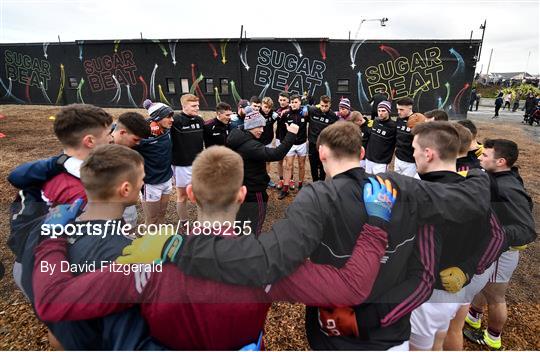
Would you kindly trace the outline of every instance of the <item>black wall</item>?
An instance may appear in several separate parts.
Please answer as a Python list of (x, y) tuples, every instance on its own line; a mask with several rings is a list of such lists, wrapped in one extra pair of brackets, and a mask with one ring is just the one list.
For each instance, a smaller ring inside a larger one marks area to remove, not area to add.
[[(330, 94), (335, 108), (341, 96), (350, 97), (353, 108), (365, 112), (371, 111), (368, 101), (376, 91), (384, 88), (393, 94), (394, 100), (406, 96), (415, 98), (414, 110), (422, 112), (441, 107), (455, 117), (465, 117), (476, 62), (475, 58), (480, 42), (465, 40), (425, 40), (357, 41), (318, 39), (249, 39), (180, 40), (80, 41), (68, 43), (18, 44), (0, 44), (0, 103), (63, 105), (76, 102), (83, 102), (105, 107), (141, 107), (145, 98), (167, 103), (179, 109), (179, 98), (188, 88), (201, 97), (201, 109), (212, 109), (220, 99), (234, 105), (240, 97), (248, 99), (253, 95), (268, 95), (275, 99), (279, 91), (287, 89), (291, 92), (307, 91), (316, 98), (323, 94)], [(173, 85), (174, 93), (168, 89)]]

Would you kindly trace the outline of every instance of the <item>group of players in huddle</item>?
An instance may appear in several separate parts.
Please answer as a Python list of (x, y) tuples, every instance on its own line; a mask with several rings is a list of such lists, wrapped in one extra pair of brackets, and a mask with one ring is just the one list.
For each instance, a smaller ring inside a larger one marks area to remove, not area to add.
[[(451, 123), (443, 110), (413, 113), (413, 101), (407, 97), (391, 103), (383, 96), (373, 98), (372, 120), (352, 109), (348, 98), (341, 98), (338, 112), (331, 111), (331, 97), (321, 96), (318, 104), (306, 105), (301, 96), (281, 92), (276, 107), (270, 97), (240, 101), (235, 115), (227, 103), (218, 103), (215, 118), (205, 121), (199, 115), (198, 97), (187, 93), (181, 97), (182, 112), (178, 113), (165, 104), (145, 101), (148, 117), (135, 112), (124, 113), (116, 119), (99, 107), (76, 104), (62, 108), (54, 120), (54, 132), (64, 149), (61, 155), (20, 165), (7, 178), (20, 192), (13, 209), (9, 246), (17, 256), (13, 271), (16, 282), (32, 303), (38, 317), (46, 324), (54, 348), (72, 349), (261, 349), (266, 315), (273, 301), (306, 303), (306, 335), (311, 348), (329, 350), (462, 350), (463, 334), (475, 342), (501, 349), (501, 332), (506, 320), (505, 292), (521, 251), (536, 238), (531, 200), (517, 171), (518, 145), (507, 139), (487, 139), (482, 145), (476, 141), (476, 127), (468, 120)], [(112, 220), (136, 225), (136, 204), (141, 200), (146, 224), (164, 224), (174, 182), (179, 226), (178, 232), (163, 231), (157, 234), (95, 236), (89, 231), (50, 239), (40, 233), (43, 224), (64, 226), (69, 223), (100, 225)], [(268, 188), (277, 187), (279, 200), (288, 197), (293, 187), (299, 190), (284, 214), (266, 233), (262, 231), (268, 200)], [(223, 224), (211, 228), (211, 235), (197, 235), (188, 222), (187, 200), (196, 205), (198, 223)], [(60, 266), (66, 261), (82, 269), (84, 263), (96, 263), (99, 271), (43, 271), (43, 264)], [(119, 264), (160, 263), (163, 270), (156, 272), (144, 266), (127, 274), (105, 264), (109, 261)], [(278, 162), (279, 182), (273, 183), (268, 174), (273, 162)], [(236, 234), (229, 225), (236, 222), (249, 227), (249, 234)], [(313, 182), (304, 185), (305, 160), (308, 155)], [(489, 323), (481, 330), (484, 305), (489, 305)], [(298, 183), (292, 182), (295, 157), (298, 170)], [(387, 172), (393, 157), (395, 173)], [(389, 116), (397, 109), (396, 121)]]

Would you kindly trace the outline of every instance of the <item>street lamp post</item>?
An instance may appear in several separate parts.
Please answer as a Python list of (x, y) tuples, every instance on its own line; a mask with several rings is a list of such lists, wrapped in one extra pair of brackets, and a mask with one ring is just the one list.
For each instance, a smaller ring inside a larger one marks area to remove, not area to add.
[(362, 19), (361, 22), (360, 22), (354, 37), (355, 40), (359, 38), (358, 37), (361, 27), (364, 22), (375, 21), (379, 21), (381, 26), (383, 27), (386, 26), (386, 22), (388, 21), (388, 18), (387, 18), (383, 17), (385, 18), (373, 19)]

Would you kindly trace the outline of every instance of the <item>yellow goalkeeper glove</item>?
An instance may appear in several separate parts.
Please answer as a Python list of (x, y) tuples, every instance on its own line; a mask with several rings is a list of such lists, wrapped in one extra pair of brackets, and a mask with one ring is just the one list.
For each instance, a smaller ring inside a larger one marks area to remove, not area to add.
[(121, 256), (116, 259), (116, 262), (120, 264), (143, 263), (161, 263), (175, 261), (176, 256), (182, 245), (183, 240), (182, 236), (175, 234), (167, 229), (155, 234), (148, 233), (141, 237), (136, 239), (129, 245), (124, 248)]

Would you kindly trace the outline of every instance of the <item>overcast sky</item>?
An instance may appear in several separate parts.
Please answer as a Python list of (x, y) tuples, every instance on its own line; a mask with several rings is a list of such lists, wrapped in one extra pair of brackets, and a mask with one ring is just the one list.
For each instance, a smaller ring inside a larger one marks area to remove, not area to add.
[(0, 42), (46, 42), (57, 41), (57, 34), (64, 41), (99, 39), (124, 39), (139, 38), (141, 31), (145, 38), (154, 39), (179, 38), (225, 38), (238, 37), (242, 23), (249, 37), (329, 37), (333, 39), (347, 39), (349, 30), (354, 35), (362, 19), (374, 19), (384, 17), (389, 19), (385, 27), (381, 27), (377, 21), (363, 22), (359, 37), (369, 39), (468, 39), (473, 29), (473, 38), (481, 39), (482, 31), (478, 28), (487, 18), (487, 26), (481, 58), (476, 70), (486, 73), (491, 49), (494, 48), (489, 72), (527, 71), (534, 74), (539, 72), (539, 0), (492, 0), (412, 1), (392, 0), (374, 1), (352, 0), (280, 0), (220, 1), (198, 0), (193, 1), (137, 0), (0, 0)]

